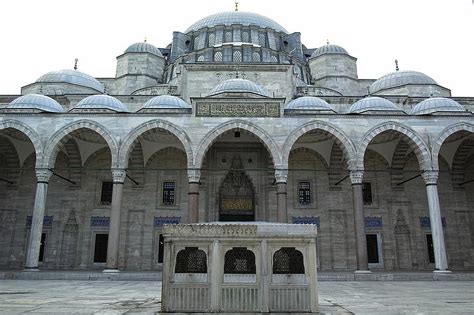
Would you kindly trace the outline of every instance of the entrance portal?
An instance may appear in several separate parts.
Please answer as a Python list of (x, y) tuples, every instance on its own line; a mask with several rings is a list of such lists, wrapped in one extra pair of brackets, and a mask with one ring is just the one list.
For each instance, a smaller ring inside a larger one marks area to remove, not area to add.
[(255, 221), (255, 195), (253, 186), (251, 181), (243, 169), (242, 161), (239, 155), (235, 155), (232, 161), (231, 168), (220, 187), (219, 192), (219, 221)]

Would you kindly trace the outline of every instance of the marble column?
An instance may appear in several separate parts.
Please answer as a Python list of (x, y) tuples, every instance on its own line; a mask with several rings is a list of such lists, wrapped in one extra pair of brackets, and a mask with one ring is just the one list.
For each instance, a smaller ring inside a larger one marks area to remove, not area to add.
[(286, 223), (288, 222), (287, 213), (287, 188), (288, 170), (280, 169), (275, 169), (275, 177), (277, 188), (277, 222)]
[(367, 246), (365, 226), (365, 219), (363, 205), (362, 184), (364, 172), (360, 170), (356, 170), (349, 172), (352, 188), (353, 200), (354, 222), (355, 232), (356, 248), (357, 268), (356, 273), (365, 273), (370, 272), (368, 269), (368, 263)]
[(52, 174), (52, 171), (46, 168), (36, 168), (37, 185), (34, 206), (30, 233), (25, 268), (27, 270), (38, 270), (39, 256), (41, 241), (46, 200), (49, 180)]
[(188, 223), (195, 223), (199, 222), (199, 188), (200, 174), (200, 170), (196, 169), (188, 169), (188, 180), (189, 184), (188, 189)]
[(430, 219), (435, 261), (435, 272), (449, 272), (448, 267), (442, 222), (438, 193), (437, 184), (439, 173), (438, 171), (423, 171), (422, 176), (426, 185), (427, 196)]
[(120, 242), (120, 229), (122, 206), (122, 195), (124, 182), (126, 175), (126, 171), (123, 169), (112, 169), (113, 186), (111, 208), (109, 231), (108, 239), (107, 256), (106, 268), (103, 272), (118, 272), (119, 240)]

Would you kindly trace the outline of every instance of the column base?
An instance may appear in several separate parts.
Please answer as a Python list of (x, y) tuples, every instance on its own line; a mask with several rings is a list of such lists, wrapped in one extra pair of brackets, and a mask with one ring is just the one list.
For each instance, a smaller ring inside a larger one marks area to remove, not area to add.
[(118, 273), (121, 271), (118, 269), (105, 269), (101, 272), (106, 273)]
[(372, 271), (368, 270), (356, 270), (355, 269), (354, 274), (372, 274)]
[(450, 274), (453, 272), (449, 270), (434, 270), (433, 273), (440, 274)]
[(31, 272), (35, 272), (40, 271), (38, 267), (25, 267), (23, 271)]

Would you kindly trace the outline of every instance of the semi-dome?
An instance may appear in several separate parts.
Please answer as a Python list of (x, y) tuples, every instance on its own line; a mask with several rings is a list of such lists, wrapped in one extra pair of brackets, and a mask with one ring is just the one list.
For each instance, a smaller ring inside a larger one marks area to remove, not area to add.
[(320, 98), (312, 96), (305, 96), (297, 98), (291, 101), (286, 105), (286, 109), (311, 110), (330, 111), (334, 111), (330, 104), (329, 104), (324, 100)]
[(64, 70), (54, 71), (46, 73), (36, 80), (37, 83), (68, 83), (90, 88), (102, 93), (104, 92), (104, 87), (102, 83), (101, 83), (91, 76), (76, 70), (70, 70), (66, 69)]
[(349, 54), (343, 47), (336, 45), (331, 44), (327, 44), (318, 48), (312, 53), (311, 58), (326, 54), (344, 54), (349, 55)]
[(253, 82), (245, 79), (231, 79), (224, 81), (219, 84), (211, 91), (210, 96), (225, 93), (249, 93), (256, 94), (262, 96), (267, 96), (267, 93), (259, 86)]
[(144, 104), (143, 109), (159, 109), (180, 108), (190, 108), (190, 105), (180, 98), (175, 96), (169, 95), (161, 95), (159, 96), (153, 97), (153, 98), (149, 100)]
[(153, 45), (146, 42), (138, 42), (131, 45), (126, 49), (124, 53), (149, 53), (160, 57), (164, 57), (163, 56), (159, 49)]
[(420, 72), (414, 71), (396, 71), (383, 76), (377, 80), (369, 87), (370, 93), (375, 93), (383, 90), (392, 88), (411, 84), (422, 85), (437, 85), (437, 82), (427, 75)]
[(58, 102), (51, 98), (43, 95), (35, 94), (29, 94), (18, 97), (8, 104), (7, 109), (32, 109), (41, 111), (48, 112), (60, 113), (65, 111), (64, 109)]
[(352, 105), (349, 109), (348, 113), (356, 113), (358, 114), (371, 111), (384, 112), (382, 111), (400, 112), (404, 112), (399, 108), (392, 102), (386, 99), (379, 97), (367, 97), (358, 101)]
[(184, 33), (188, 33), (192, 31), (196, 31), (202, 28), (207, 27), (214, 27), (218, 25), (224, 25), (229, 26), (234, 24), (247, 25), (254, 25), (263, 28), (270, 28), (278, 32), (288, 33), (283, 27), (276, 22), (271, 19), (261, 15), (254, 13), (239, 11), (230, 11), (228, 12), (223, 12), (211, 15), (204, 18), (196, 22), (189, 27)]
[(106, 109), (111, 110), (117, 112), (129, 112), (127, 106), (117, 99), (108, 95), (91, 95), (81, 100), (73, 109)]
[(422, 101), (415, 106), (410, 114), (416, 115), (420, 115), (431, 114), (439, 112), (456, 112), (463, 113), (461, 112), (467, 113), (466, 109), (462, 105), (455, 101), (451, 99), (440, 97), (433, 98), (429, 98)]

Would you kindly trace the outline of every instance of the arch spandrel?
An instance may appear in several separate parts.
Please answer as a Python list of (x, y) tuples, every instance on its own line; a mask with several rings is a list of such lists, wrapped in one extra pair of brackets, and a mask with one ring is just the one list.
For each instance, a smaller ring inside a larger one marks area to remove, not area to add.
[(201, 168), (205, 156), (210, 148), (219, 138), (221, 136), (227, 132), (233, 130), (244, 130), (256, 136), (269, 152), (272, 158), (274, 165), (280, 165), (281, 161), (280, 148), (268, 132), (254, 124), (243, 120), (232, 120), (217, 126), (207, 133), (200, 142), (197, 147), (193, 163), (195, 168)]
[(297, 127), (294, 131), (292, 131), (285, 142), (283, 146), (282, 153), (282, 168), (288, 168), (289, 156), (294, 144), (297, 142), (300, 137), (309, 132), (315, 130), (320, 130), (327, 133), (330, 137), (334, 139), (336, 143), (340, 146), (344, 154), (348, 168), (350, 168), (352, 164), (356, 157), (356, 151), (355, 147), (353, 143), (350, 139), (343, 131), (336, 127), (328, 123), (316, 121), (313, 121)]
[(431, 170), (431, 154), (427, 144), (417, 132), (410, 128), (397, 122), (387, 122), (378, 125), (370, 129), (363, 137), (358, 148), (356, 161), (355, 165), (357, 169), (364, 170), (364, 156), (370, 142), (377, 136), (386, 131), (395, 131), (407, 137), (409, 145), (414, 151), (419, 164), (420, 170)]
[(106, 142), (110, 150), (111, 155), (112, 167), (117, 166), (118, 156), (118, 147), (117, 142), (107, 128), (96, 122), (89, 120), (79, 120), (64, 126), (53, 134), (48, 141), (43, 158), (42, 164), (46, 167), (50, 168), (54, 167), (55, 160), (59, 150), (60, 150), (60, 144), (66, 142), (71, 137), (71, 133), (80, 129), (86, 129), (94, 132), (100, 135)]
[(35, 153), (36, 157), (36, 165), (39, 166), (43, 157), (44, 151), (44, 147), (42, 142), (38, 134), (32, 128), (21, 122), (13, 120), (7, 120), (0, 122), (0, 131), (5, 129), (9, 129), (9, 128), (17, 130), (23, 133), (31, 142), (34, 148)]
[(469, 123), (464, 122), (460, 122), (447, 127), (442, 131), (441, 131), (435, 141), (432, 148), (432, 153), (433, 169), (438, 170), (439, 168), (438, 156), (439, 156), (441, 148), (446, 139), (457, 132), (461, 131), (465, 131), (474, 134), (474, 125)]
[(158, 120), (149, 121), (140, 125), (132, 130), (124, 139), (123, 143), (120, 147), (118, 163), (120, 167), (126, 168), (128, 164), (129, 155), (135, 143), (138, 139), (140, 135), (150, 130), (157, 129), (161, 129), (169, 132), (179, 140), (183, 147), (187, 157), (187, 161), (188, 167), (192, 167), (193, 163), (193, 151), (191, 145), (191, 141), (187, 133), (182, 129), (174, 124), (167, 121), (156, 119)]

